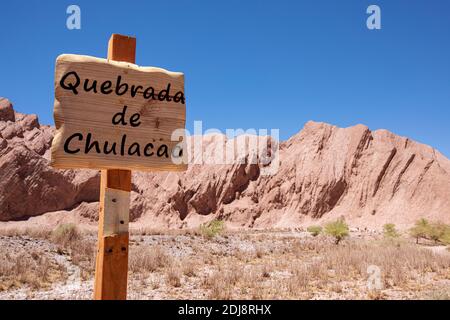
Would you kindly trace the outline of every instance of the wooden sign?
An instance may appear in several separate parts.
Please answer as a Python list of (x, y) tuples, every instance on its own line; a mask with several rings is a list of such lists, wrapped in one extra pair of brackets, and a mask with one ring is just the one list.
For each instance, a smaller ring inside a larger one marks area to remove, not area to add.
[(184, 74), (153, 67), (141, 67), (131, 63), (78, 55), (65, 54), (58, 57), (56, 63), (54, 116), (56, 127), (56, 132), (52, 145), (51, 165), (57, 168), (121, 169), (147, 171), (163, 170), (180, 171), (187, 169), (184, 133), (186, 111), (184, 89)]

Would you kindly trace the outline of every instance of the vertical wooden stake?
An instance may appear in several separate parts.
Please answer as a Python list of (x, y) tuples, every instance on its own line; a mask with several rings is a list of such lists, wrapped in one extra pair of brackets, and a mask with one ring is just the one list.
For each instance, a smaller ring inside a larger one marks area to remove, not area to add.
[[(96, 260), (94, 291), (94, 300), (125, 300), (127, 295), (128, 256), (129, 236), (128, 228), (130, 193), (131, 189), (131, 170), (124, 170), (115, 169), (113, 170), (102, 170), (101, 174), (100, 197), (100, 204), (98, 238), (98, 248)], [(116, 34), (113, 34), (109, 40), (108, 53), (108, 59), (113, 60), (135, 63), (135, 57), (136, 39), (129, 37)]]

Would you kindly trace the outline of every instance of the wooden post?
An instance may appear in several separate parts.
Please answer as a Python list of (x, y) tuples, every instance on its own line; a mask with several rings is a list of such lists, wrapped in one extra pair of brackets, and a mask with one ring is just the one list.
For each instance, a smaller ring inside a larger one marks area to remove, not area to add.
[[(128, 256), (129, 238), (128, 228), (131, 184), (131, 170), (124, 170), (114, 169), (114, 170), (101, 170), (100, 201), (99, 223), (98, 234), (98, 247), (96, 261), (94, 291), (94, 300), (125, 300), (127, 295)], [(136, 38), (113, 34), (109, 40), (108, 53), (108, 59), (113, 60), (135, 63), (135, 58)]]

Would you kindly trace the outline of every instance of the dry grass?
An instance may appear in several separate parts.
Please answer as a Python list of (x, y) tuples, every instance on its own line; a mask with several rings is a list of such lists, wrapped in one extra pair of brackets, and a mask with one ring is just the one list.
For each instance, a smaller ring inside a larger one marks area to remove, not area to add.
[(148, 247), (138, 246), (140, 247), (132, 247), (130, 251), (129, 262), (129, 270), (133, 273), (149, 273), (157, 271), (157, 270), (166, 268), (172, 265), (173, 261), (169, 254), (167, 254), (164, 248), (160, 246)]
[(201, 236), (201, 234), (198, 229), (163, 229), (144, 227), (137, 227), (139, 228), (134, 228), (130, 229), (130, 235), (135, 236), (139, 235), (144, 236), (160, 235), (167, 236), (177, 236), (182, 235), (193, 236), (193, 237), (197, 236)]
[[(257, 246), (254, 254), (238, 249), (229, 256), (224, 256), (212, 266), (215, 271), (207, 275), (201, 283), (202, 288), (209, 291), (209, 298), (214, 299), (280, 298), (297, 299), (314, 298), (313, 292), (317, 292), (319, 296), (331, 296), (339, 298), (349, 290), (354, 292), (355, 298), (386, 299), (385, 289), (394, 288), (401, 290), (419, 290), (427, 288), (426, 278), (446, 280), (450, 278), (450, 256), (437, 255), (431, 251), (406, 242), (394, 242), (349, 240), (338, 246), (322, 236), (314, 239), (285, 239), (278, 250), (268, 250)], [(369, 290), (367, 285), (368, 269), (372, 265), (379, 267), (381, 271), (383, 290)], [(210, 259), (206, 254), (202, 261), (206, 261)]]
[[(336, 246), (331, 239), (321, 235), (314, 238), (308, 235), (299, 237), (279, 231), (272, 233), (253, 232), (235, 233), (228, 231), (223, 235), (210, 240), (194, 233), (177, 232), (170, 236), (148, 235), (139, 234), (132, 239), (130, 247), (129, 265), (131, 288), (144, 298), (228, 299), (370, 299), (374, 300), (411, 297), (446, 299), (449, 293), (445, 288), (450, 282), (450, 254), (437, 253), (404, 240), (390, 241), (374, 238), (367, 240), (350, 237)], [(37, 252), (17, 252), (16, 257), (6, 256), (7, 249), (0, 251), (0, 260), (10, 262), (0, 265), (0, 278), (4, 290), (16, 284), (25, 283), (38, 288), (64, 277), (63, 273), (53, 261)], [(39, 238), (56, 244), (62, 254), (70, 255), (72, 262), (85, 270), (85, 280), (93, 277), (96, 239), (76, 229), (72, 230), (36, 233)], [(370, 290), (367, 285), (369, 266), (377, 266), (381, 272), (382, 289)], [(433, 291), (437, 284), (443, 285), (444, 289)], [(8, 286), (4, 287), (5, 279), (9, 279)], [(38, 275), (39, 282), (31, 275)], [(15, 236), (21, 232), (13, 231)]]
[(0, 229), (0, 236), (11, 237), (26, 237), (38, 239), (49, 239), (52, 232), (53, 231), (49, 228), (37, 228), (33, 227), (25, 228), (20, 228), (8, 227), (10, 228)]
[(433, 289), (426, 297), (425, 295), (425, 299), (434, 300), (450, 300), (450, 287), (446, 287), (448, 288), (439, 288)]
[(367, 294), (367, 298), (370, 300), (384, 300), (386, 299), (386, 295), (383, 291), (379, 290), (369, 290)]
[(96, 238), (91, 238), (87, 236), (88, 234), (79, 230), (77, 226), (73, 224), (62, 224), (53, 230), (48, 238), (54, 244), (58, 245), (58, 252), (61, 254), (69, 254), (73, 264), (77, 265), (81, 270), (81, 276), (83, 279), (87, 279), (94, 274), (95, 266), (95, 260), (96, 244), (94, 240)]
[(95, 269), (95, 263), (96, 245), (94, 241), (86, 239), (81, 239), (74, 243), (70, 244), (70, 254), (73, 265), (74, 264), (81, 268), (81, 275), (84, 280), (86, 280), (93, 276)]
[(56, 253), (60, 255), (68, 254), (73, 264), (78, 265), (81, 269), (81, 274), (82, 278), (87, 279), (93, 274), (94, 266), (94, 257), (95, 249), (93, 242), (85, 239), (82, 233), (74, 225), (62, 225), (54, 230), (43, 228), (9, 228), (1, 231), (1, 235), (8, 238), (13, 238), (22, 245), (11, 250), (4, 248), (0, 253), (0, 278), (2, 279), (0, 289), (4, 290), (13, 287), (20, 287), (23, 285), (28, 285), (32, 288), (36, 289), (47, 288), (54, 282), (66, 279), (66, 269), (52, 257), (48, 250), (43, 250), (35, 247), (33, 239), (41, 241), (53, 243), (57, 246)]
[(196, 267), (197, 267), (195, 262), (189, 259), (187, 259), (181, 263), (181, 266), (182, 272), (185, 276), (190, 277), (195, 277), (196, 275)]
[(353, 279), (367, 275), (367, 268), (371, 265), (378, 266), (383, 274), (384, 283), (385, 287), (390, 287), (406, 285), (408, 281), (413, 280), (428, 273), (432, 272), (442, 276), (447, 276), (450, 268), (450, 258), (448, 257), (436, 254), (429, 250), (407, 243), (399, 244), (395, 245), (387, 243), (361, 243), (353, 242), (343, 246), (324, 249), (324, 264), (328, 270), (334, 270), (340, 279)]
[(178, 266), (172, 266), (168, 268), (166, 275), (168, 284), (173, 287), (180, 287), (181, 285), (181, 274), (180, 267)]
[(75, 224), (61, 224), (55, 229), (51, 232), (50, 237), (51, 241), (64, 247), (66, 247), (70, 245), (75, 242), (79, 241), (82, 237), (82, 235), (78, 228)]
[(203, 283), (203, 288), (204, 288), (210, 291), (208, 297), (209, 299), (228, 300), (232, 298), (232, 291), (234, 283), (229, 282), (228, 275), (220, 272), (215, 272), (206, 278)]
[(11, 252), (5, 248), (0, 248), (0, 291), (7, 290), (11, 288), (17, 288), (23, 285), (28, 285), (35, 290), (38, 289), (47, 288), (54, 282), (64, 279), (65, 273), (64, 267), (48, 257), (42, 251), (35, 249), (24, 248), (15, 252)]

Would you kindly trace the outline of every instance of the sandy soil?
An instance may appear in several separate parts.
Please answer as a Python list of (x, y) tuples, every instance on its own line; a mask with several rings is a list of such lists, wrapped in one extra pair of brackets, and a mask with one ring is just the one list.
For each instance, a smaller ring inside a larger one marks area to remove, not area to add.
[[(406, 239), (388, 243), (377, 234), (353, 232), (350, 237), (338, 245), (325, 236), (314, 237), (303, 231), (262, 231), (228, 232), (210, 239), (193, 231), (173, 232), (142, 232), (131, 236), (128, 299), (448, 299), (450, 295), (450, 252), (443, 246), (418, 246)], [(26, 235), (10, 231), (0, 237), (0, 259), (3, 266), (0, 270), (0, 299), (88, 299), (92, 297), (95, 243), (95, 234), (91, 232), (78, 232), (76, 239), (55, 240), (51, 233), (33, 233), (28, 230)], [(379, 268), (379, 283), (370, 267)]]

